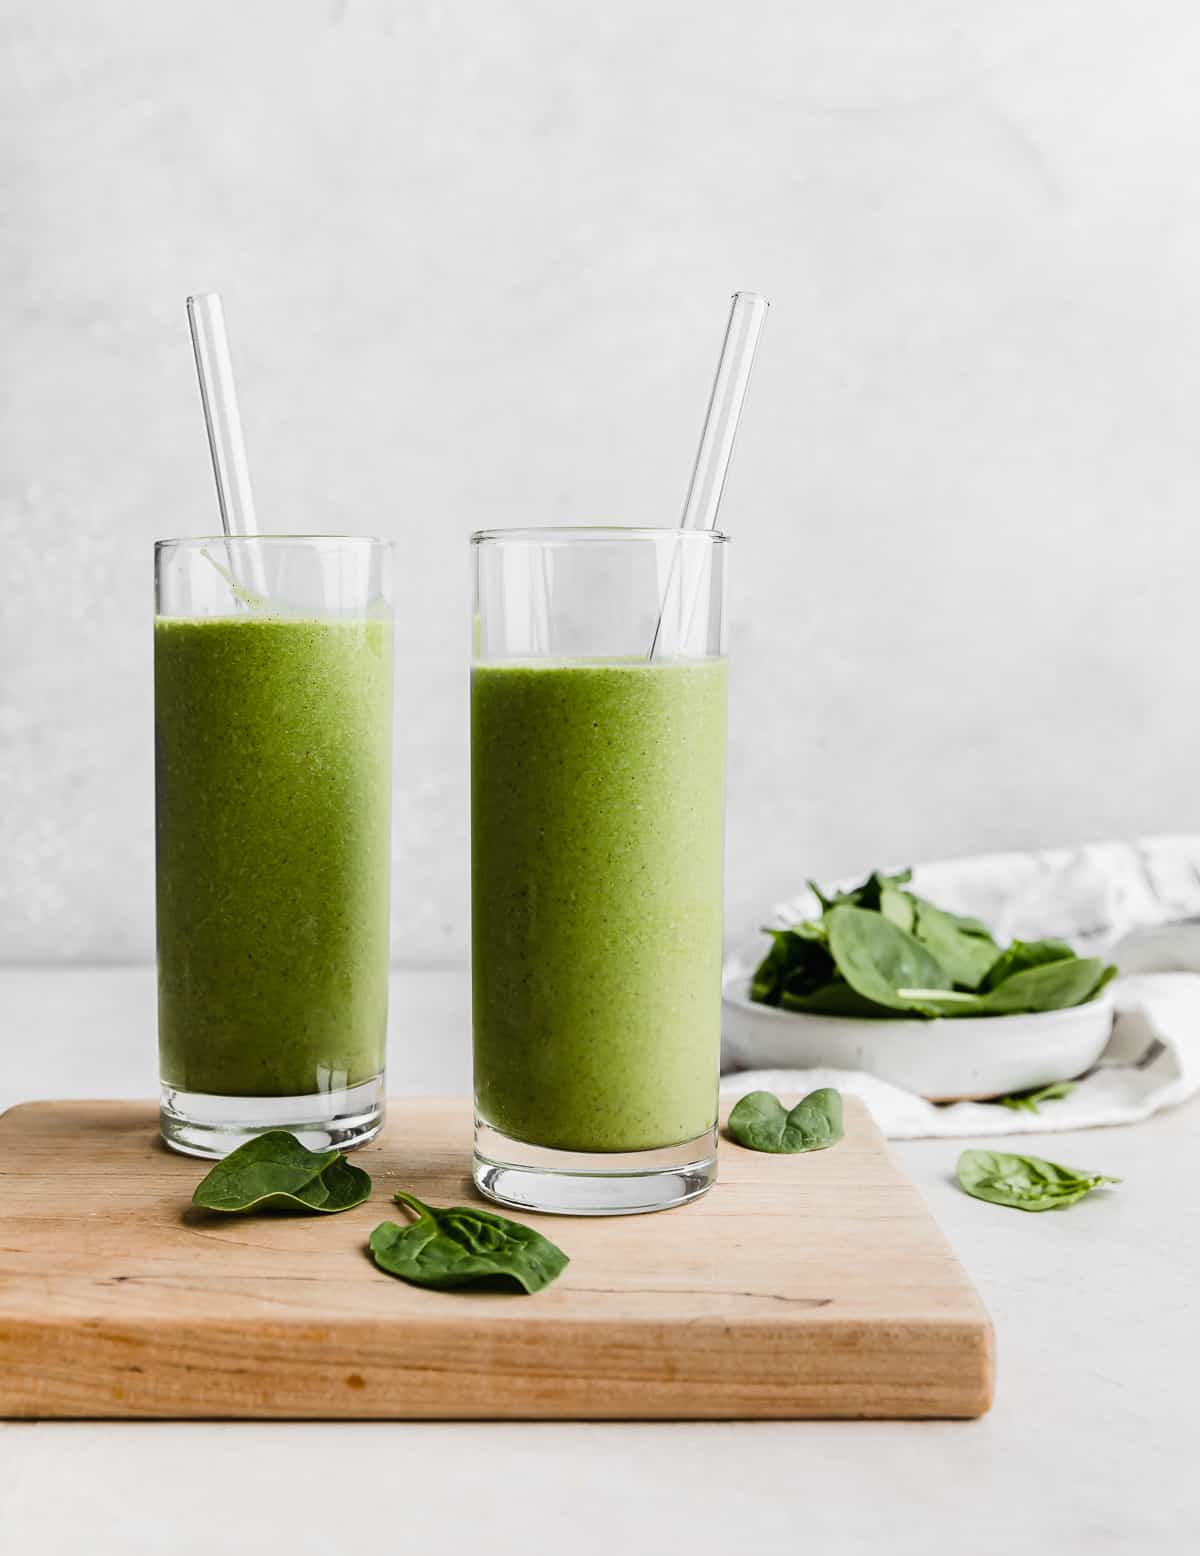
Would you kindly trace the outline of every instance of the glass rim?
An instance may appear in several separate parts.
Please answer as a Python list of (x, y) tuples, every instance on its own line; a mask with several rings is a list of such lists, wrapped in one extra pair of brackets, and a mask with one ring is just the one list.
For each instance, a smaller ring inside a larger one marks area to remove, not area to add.
[(545, 543), (560, 537), (566, 542), (597, 541), (689, 540), (707, 542), (711, 544), (727, 544), (730, 536), (719, 528), (711, 530), (640, 526), (531, 526), (477, 530), (470, 535), (470, 545), (475, 546), (510, 542)]
[(156, 552), (167, 548), (225, 544), (239, 545), (254, 544), (275, 545), (281, 543), (294, 545), (298, 544), (345, 545), (372, 547), (390, 547), (395, 543), (389, 538), (377, 536), (323, 534), (289, 534), (271, 533), (250, 535), (228, 535), (224, 534), (177, 537), (156, 540), (153, 545)]

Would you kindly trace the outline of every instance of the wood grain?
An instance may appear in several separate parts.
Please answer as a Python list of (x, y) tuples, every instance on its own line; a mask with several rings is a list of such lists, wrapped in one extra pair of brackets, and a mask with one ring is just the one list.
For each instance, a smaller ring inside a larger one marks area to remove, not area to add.
[(898, 1169), (861, 1104), (847, 1100), (847, 1139), (830, 1151), (791, 1157), (759, 1155), (722, 1140), (719, 1184), (705, 1199), (659, 1215), (603, 1219), (524, 1217), (565, 1248), (572, 1262), (556, 1284), (534, 1297), (418, 1290), (377, 1272), (364, 1249), (371, 1228), (392, 1213), (388, 1195), (399, 1186), (440, 1205), (477, 1199), (468, 1177), (470, 1110), (462, 1101), (393, 1101), (383, 1137), (354, 1155), (376, 1180), (373, 1200), (338, 1217), (219, 1217), (190, 1207), (204, 1165), (172, 1154), (158, 1143), (156, 1107), (146, 1102), (47, 1102), (22, 1105), (0, 1117), (0, 1413), (10, 1417), (307, 1418), (539, 1418), (970, 1417), (990, 1407), (994, 1346), (988, 1315), (916, 1191)]

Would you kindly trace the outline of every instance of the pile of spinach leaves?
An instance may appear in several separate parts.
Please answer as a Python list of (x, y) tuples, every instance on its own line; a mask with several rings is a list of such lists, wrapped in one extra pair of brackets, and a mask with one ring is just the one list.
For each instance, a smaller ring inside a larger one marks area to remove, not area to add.
[(1117, 972), (1099, 958), (1081, 958), (1062, 940), (1015, 941), (1002, 950), (981, 920), (944, 911), (908, 889), (911, 870), (889, 875), (876, 871), (854, 890), (827, 895), (812, 883), (822, 914), (786, 929), (768, 929), (774, 943), (752, 977), (751, 999), (794, 1012), (877, 1018), (977, 1017), (1048, 1011), (1080, 1005), (1094, 998)]

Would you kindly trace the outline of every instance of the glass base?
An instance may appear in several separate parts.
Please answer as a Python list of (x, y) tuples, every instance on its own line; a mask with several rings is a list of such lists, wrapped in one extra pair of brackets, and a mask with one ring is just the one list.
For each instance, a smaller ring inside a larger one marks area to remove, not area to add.
[(339, 1149), (346, 1152), (371, 1140), (383, 1126), (385, 1099), (383, 1074), (354, 1086), (301, 1096), (244, 1098), (185, 1092), (163, 1084), (161, 1088), (160, 1128), (163, 1141), (173, 1150), (192, 1156), (218, 1160), (252, 1138), (274, 1129), (288, 1130), (309, 1150)]
[(472, 1178), (480, 1193), (503, 1206), (531, 1212), (583, 1216), (627, 1215), (665, 1210), (697, 1198), (711, 1187), (717, 1177), (717, 1135), (715, 1127), (694, 1139), (665, 1148), (625, 1153), (578, 1153), (537, 1146), (511, 1139), (477, 1118)]

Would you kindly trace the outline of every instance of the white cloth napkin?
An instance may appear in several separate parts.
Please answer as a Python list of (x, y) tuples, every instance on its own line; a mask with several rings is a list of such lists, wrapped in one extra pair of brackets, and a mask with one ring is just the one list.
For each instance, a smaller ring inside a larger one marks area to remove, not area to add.
[[(866, 1073), (831, 1070), (743, 1070), (722, 1078), (722, 1095), (739, 1096), (757, 1088), (791, 1094), (829, 1085), (864, 1099), (884, 1134), (897, 1139), (1046, 1133), (1136, 1122), (1200, 1092), (1200, 835), (1116, 842), (1039, 853), (993, 855), (916, 867), (913, 888), (951, 910), (974, 914), (989, 924), (1002, 944), (1012, 938), (1062, 937), (1090, 954), (1107, 954), (1122, 970), (1113, 988), (1117, 1013), (1111, 1041), (1096, 1067), (1063, 1099), (1042, 1104), (1036, 1114), (973, 1101), (939, 1106)], [(776, 922), (793, 922), (815, 910), (815, 899), (804, 893), (777, 908)]]

